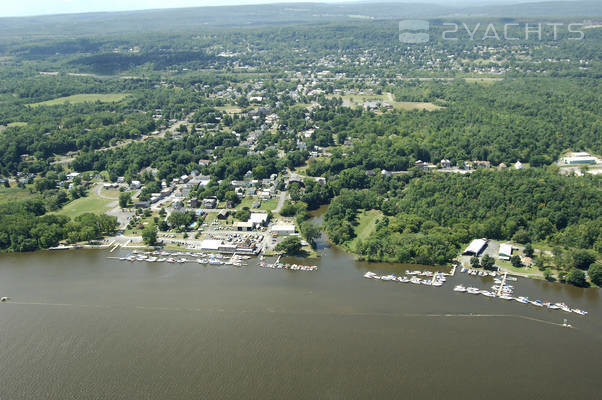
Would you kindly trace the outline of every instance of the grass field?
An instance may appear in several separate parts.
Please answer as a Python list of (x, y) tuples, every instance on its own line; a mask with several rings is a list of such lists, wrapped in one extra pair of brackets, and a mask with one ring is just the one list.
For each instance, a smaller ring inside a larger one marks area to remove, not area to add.
[(394, 109), (401, 110), (421, 110), (432, 111), (444, 108), (429, 102), (419, 102), (395, 101), (393, 97), (390, 93), (380, 95), (374, 94), (368, 94), (346, 95), (342, 96), (344, 106), (353, 107), (351, 108), (363, 107), (364, 102), (371, 101), (376, 101), (385, 102), (391, 105)]
[(59, 98), (31, 104), (30, 105), (35, 107), (40, 106), (48, 106), (59, 105), (65, 103), (69, 103), (76, 104), (74, 103), (94, 102), (98, 101), (103, 102), (117, 102), (123, 99), (129, 95), (126, 93), (111, 93), (107, 94), (78, 94)]
[(56, 213), (59, 214), (69, 216), (72, 218), (89, 212), (97, 214), (100, 214), (104, 213), (110, 209), (109, 204), (115, 201), (114, 199), (101, 198), (91, 191), (88, 196), (77, 199), (69, 203)]
[(356, 237), (352, 240), (343, 246), (351, 250), (355, 249), (356, 243), (360, 240), (365, 240), (375, 231), (377, 218), (378, 219), (383, 216), (382, 212), (375, 210), (369, 210), (361, 213), (358, 217), (358, 224), (355, 228)]
[(13, 122), (6, 125), (9, 127), (18, 127), (27, 126), (27, 122)]
[(8, 203), (27, 199), (33, 197), (34, 195), (30, 193), (29, 189), (25, 188), (21, 188), (14, 186), (7, 188), (3, 186), (0, 189), (0, 204), (4, 204)]

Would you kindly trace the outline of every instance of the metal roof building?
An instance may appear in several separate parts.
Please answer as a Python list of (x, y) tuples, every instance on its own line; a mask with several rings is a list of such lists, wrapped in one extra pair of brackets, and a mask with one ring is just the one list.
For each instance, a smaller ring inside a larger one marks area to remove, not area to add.
[(512, 245), (505, 243), (501, 243), (500, 246), (498, 254), (498, 258), (505, 260), (509, 260), (512, 255), (513, 249)]
[(478, 256), (483, 250), (486, 246), (488, 242), (487, 239), (482, 238), (484, 239), (474, 239), (465, 250), (462, 255), (471, 255)]

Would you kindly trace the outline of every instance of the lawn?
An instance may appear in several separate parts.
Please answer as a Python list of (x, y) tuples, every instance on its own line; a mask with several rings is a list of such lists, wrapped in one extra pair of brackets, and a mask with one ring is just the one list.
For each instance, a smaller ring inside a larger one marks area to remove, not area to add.
[(512, 272), (525, 275), (528, 275), (532, 277), (543, 278), (543, 272), (538, 269), (537, 267), (533, 266), (526, 266), (518, 268), (512, 266), (511, 262), (503, 260), (496, 259), (495, 264), (508, 272)]
[(344, 245), (346, 247), (351, 250), (355, 248), (356, 243), (360, 240), (365, 240), (375, 231), (376, 227), (376, 220), (383, 216), (382, 212), (375, 210), (369, 210), (367, 211), (363, 211), (358, 217), (358, 225), (354, 228), (356, 235), (354, 239)]
[(59, 98), (31, 104), (30, 105), (35, 107), (40, 106), (48, 106), (59, 105), (65, 103), (74, 103), (94, 102), (98, 101), (103, 102), (116, 102), (120, 101), (129, 95), (128, 93), (111, 93), (107, 94), (78, 94)]
[(372, 94), (351, 94), (342, 96), (344, 106), (353, 107), (363, 107), (364, 102), (369, 101), (376, 101), (385, 102), (391, 105), (394, 109), (401, 110), (421, 110), (432, 111), (444, 108), (438, 105), (428, 102), (395, 101), (391, 93), (381, 94), (382, 95)]
[(11, 186), (9, 189), (4, 186), (0, 186), (0, 204), (4, 204), (17, 201), (24, 200), (30, 198), (35, 196), (30, 192), (28, 188), (20, 188), (16, 186)]
[(69, 216), (73, 218), (82, 214), (90, 212), (97, 214), (101, 214), (106, 212), (110, 209), (109, 204), (115, 201), (114, 199), (107, 199), (99, 197), (91, 191), (88, 196), (77, 199), (69, 203), (56, 213), (59, 214)]
[(279, 199), (277, 198), (273, 198), (273, 199), (262, 201), (261, 200), (261, 205), (259, 209), (267, 211), (272, 211), (277, 207)]

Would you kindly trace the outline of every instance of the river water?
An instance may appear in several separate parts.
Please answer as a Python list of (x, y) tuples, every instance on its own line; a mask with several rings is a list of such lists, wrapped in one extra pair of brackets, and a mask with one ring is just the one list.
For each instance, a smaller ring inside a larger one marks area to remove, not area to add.
[[(403, 273), (407, 266), (357, 262), (336, 249), (323, 248), (318, 271), (308, 272), (262, 269), (252, 260), (243, 268), (189, 264), (130, 263), (106, 258), (119, 254), (97, 249), (0, 255), (0, 296), (10, 296), (10, 301), (0, 304), (0, 399), (369, 399), (373, 398), (434, 399), (574, 399), (597, 398), (602, 390), (602, 303), (599, 289), (585, 290), (558, 284), (522, 279), (514, 283), (517, 295), (563, 302), (590, 311), (587, 317), (541, 309), (512, 302), (452, 292), (453, 286), (459, 282), (487, 289), (493, 281), (458, 273), (440, 288), (363, 279), (364, 271)], [(566, 317), (573, 329), (559, 326)]]

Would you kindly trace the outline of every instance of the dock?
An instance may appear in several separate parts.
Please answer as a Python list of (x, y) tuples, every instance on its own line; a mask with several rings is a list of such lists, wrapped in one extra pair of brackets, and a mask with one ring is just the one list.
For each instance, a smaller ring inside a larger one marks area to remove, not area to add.
[(498, 290), (496, 294), (497, 297), (500, 297), (503, 289), (504, 288), (508, 273), (509, 272), (505, 272), (502, 278), (502, 281), (500, 285), (499, 286)]

